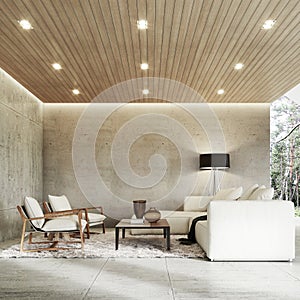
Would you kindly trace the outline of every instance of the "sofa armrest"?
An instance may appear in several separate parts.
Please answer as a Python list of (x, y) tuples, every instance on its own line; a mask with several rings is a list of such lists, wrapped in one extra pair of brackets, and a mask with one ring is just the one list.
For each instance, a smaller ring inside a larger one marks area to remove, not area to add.
[(208, 247), (207, 256), (213, 260), (292, 260), (295, 256), (295, 237), (294, 208), (293, 203), (289, 201), (272, 200), (228, 201), (217, 200), (219, 201), (211, 201), (208, 208)]
[(186, 197), (184, 202), (184, 206), (183, 210), (186, 211), (206, 211), (209, 203), (213, 197), (214, 196), (190, 196)]

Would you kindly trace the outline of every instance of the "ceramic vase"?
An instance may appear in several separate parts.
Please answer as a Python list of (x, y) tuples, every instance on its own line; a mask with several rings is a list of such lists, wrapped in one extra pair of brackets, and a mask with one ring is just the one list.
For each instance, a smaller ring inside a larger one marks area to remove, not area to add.
[(149, 210), (144, 213), (144, 219), (150, 223), (152, 223), (156, 222), (161, 219), (161, 214), (155, 207), (151, 207)]
[(144, 215), (146, 207), (146, 200), (134, 200), (133, 203), (134, 213), (137, 219), (142, 219)]

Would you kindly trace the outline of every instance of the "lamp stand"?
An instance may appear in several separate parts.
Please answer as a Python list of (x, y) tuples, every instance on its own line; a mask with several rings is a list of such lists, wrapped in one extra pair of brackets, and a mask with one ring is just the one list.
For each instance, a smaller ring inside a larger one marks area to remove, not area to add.
[(212, 194), (213, 196), (219, 191), (220, 185), (218, 173), (218, 168), (212, 168), (213, 176), (212, 175), (213, 179), (212, 177), (213, 183), (213, 194)]

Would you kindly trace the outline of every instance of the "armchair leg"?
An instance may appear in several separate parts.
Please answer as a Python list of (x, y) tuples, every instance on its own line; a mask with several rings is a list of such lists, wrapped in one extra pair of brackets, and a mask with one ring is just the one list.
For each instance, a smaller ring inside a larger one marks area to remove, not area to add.
[(32, 238), (33, 234), (31, 232), (29, 235), (29, 239), (28, 243), (31, 244), (32, 244)]
[(84, 247), (84, 240), (85, 242), (84, 232), (81, 225), (81, 223), (80, 221), (79, 228), (80, 233), (81, 245), (81, 249), (83, 253)]
[(103, 221), (102, 227), (103, 229), (103, 233), (105, 233), (105, 225)]
[(90, 237), (90, 228), (88, 223), (87, 222), (86, 229), (87, 239), (91, 238)]
[(24, 243), (25, 233), (26, 227), (26, 223), (27, 222), (23, 221), (22, 233), (20, 247), (20, 252), (23, 252), (24, 250)]

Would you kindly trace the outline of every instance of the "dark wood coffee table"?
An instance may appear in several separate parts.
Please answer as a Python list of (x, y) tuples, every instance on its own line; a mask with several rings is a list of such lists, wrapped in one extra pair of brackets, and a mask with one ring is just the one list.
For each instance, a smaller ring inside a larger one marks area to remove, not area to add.
[(148, 223), (148, 222), (141, 224), (131, 224), (131, 219), (122, 219), (115, 227), (115, 249), (118, 250), (119, 242), (119, 230), (122, 229), (122, 238), (125, 238), (125, 230), (128, 229), (162, 229), (162, 231), (163, 235), (166, 240), (166, 249), (170, 251), (170, 226), (167, 220), (165, 219), (161, 219), (158, 221), (154, 223)]

